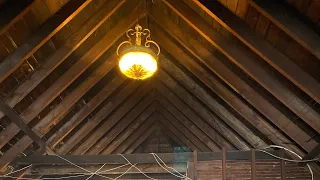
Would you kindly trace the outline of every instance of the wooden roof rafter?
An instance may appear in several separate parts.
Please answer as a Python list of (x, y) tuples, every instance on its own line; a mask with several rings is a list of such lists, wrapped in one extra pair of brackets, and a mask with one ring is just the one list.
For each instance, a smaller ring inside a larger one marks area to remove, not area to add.
[[(270, 143), (282, 145), (304, 155), (318, 145), (311, 132), (306, 132), (307, 127), (315, 133), (319, 132), (316, 120), (320, 116), (318, 110), (311, 107), (290, 89), (282, 85), (280, 80), (266, 73), (268, 69), (255, 62), (258, 56), (267, 53), (265, 42), (250, 54), (245, 45), (257, 43), (256, 39), (242, 39), (238, 49), (223, 36), (212, 28), (183, 1), (155, 1), (150, 10), (143, 9), (142, 14), (136, 7), (135, 1), (114, 0), (101, 3), (93, 14), (76, 33), (72, 34), (48, 59), (43, 65), (35, 69), (34, 73), (19, 85), (5, 100), (13, 108), (26, 99), (31, 91), (47, 81), (52, 73), (63, 66), (71, 55), (78, 61), (71, 65), (27, 107), (22, 109), (21, 117), (26, 123), (35, 122), (33, 129), (40, 137), (50, 138), (45, 142), (59, 154), (92, 154), (129, 153), (138, 152), (138, 147), (156, 130), (161, 128), (167, 132), (169, 138), (178, 144), (186, 146), (193, 150), (204, 151), (220, 151), (222, 147), (232, 150), (237, 149), (241, 150), (265, 146)], [(137, 16), (143, 17), (148, 13), (146, 26), (151, 29), (152, 39), (160, 44), (162, 53), (159, 60), (159, 70), (155, 76), (148, 81), (133, 82), (116, 73), (117, 57), (112, 52), (125, 31), (134, 25)], [(0, 148), (8, 149), (0, 158), (0, 167), (4, 166), (25, 150), (30, 151), (33, 141), (28, 137), (16, 138), (21, 130), (12, 123), (0, 132), (0, 138), (5, 139), (0, 144)], [(286, 111), (280, 110), (244, 78), (251, 79), (264, 88), (268, 92), (300, 117), (306, 126), (302, 128), (286, 115)], [(101, 38), (90, 39), (102, 25), (111, 27)], [(243, 78), (223, 61), (233, 62), (240, 71), (249, 76)], [(77, 49), (89, 41), (90, 48), (77, 58)], [(49, 109), (49, 105), (66, 90), (70, 91), (57, 103)], [(91, 96), (80, 109), (73, 110), (84, 96)], [(216, 19), (222, 18), (219, 22), (224, 26), (233, 27), (232, 24), (224, 24), (223, 14), (215, 13)], [(240, 37), (249, 38), (235, 28), (229, 28)], [(315, 82), (306, 85), (300, 80), (302, 90), (306, 91)], [(202, 40), (194, 36), (188, 37), (188, 31), (195, 31)], [(284, 75), (288, 80), (304, 70), (300, 69), (289, 76)], [(37, 121), (33, 119), (47, 109), (47, 113)], [(271, 49), (278, 58), (284, 54), (275, 49)], [(15, 137), (18, 141), (10, 148), (6, 147)], [(181, 21), (188, 24), (188, 28), (178, 26)], [(104, 85), (99, 82), (107, 76), (108, 80)], [(209, 46), (214, 46), (217, 53), (212, 52)], [(262, 57), (272, 61), (274, 56)], [(294, 99), (286, 99), (286, 92)], [(219, 51), (228, 57), (218, 56)], [(167, 8), (158, 7), (159, 2)], [(118, 18), (111, 22), (115, 14)], [(204, 40), (211, 45), (206, 46)], [(0, 112), (0, 118), (5, 116)], [(274, 88), (273, 81), (278, 87)], [(167, 13), (168, 8), (172, 12)]]
[[(164, 14), (159, 14), (159, 12), (152, 11), (152, 16), (160, 26), (153, 29), (153, 31), (162, 27), (175, 39), (203, 63), (207, 65), (212, 71), (237, 92), (262, 113), (278, 126), (291, 137), (308, 150), (310, 150), (318, 144), (314, 140), (310, 140), (311, 137), (302, 130), (296, 125), (292, 124), (291, 120), (289, 119), (260, 95), (244, 81), (229, 69), (207, 50), (201, 44), (191, 37), (186, 37), (181, 29), (173, 22), (159, 17), (164, 16)], [(223, 99), (236, 109), (241, 109), (240, 114), (247, 119), (253, 119), (250, 121), (257, 123), (256, 120), (257, 114), (252, 118), (250, 117), (254, 112), (248, 109), (246, 114), (244, 114), (244, 108), (246, 105), (240, 101), (236, 97), (232, 98), (234, 95), (228, 89), (223, 87), (220, 82), (212, 77), (210, 78), (214, 85), (212, 90), (218, 94)], [(177, 55), (178, 46), (167, 40), (165, 44), (162, 44), (164, 48), (168, 47), (168, 50), (176, 50), (170, 54), (182, 57), (183, 53)], [(161, 42), (166, 39), (166, 35), (158, 30), (154, 33), (154, 37)], [(182, 63), (187, 65), (187, 56), (184, 56)], [(162, 64), (167, 64), (168, 70), (172, 69), (173, 64), (163, 63)], [(196, 66), (201, 67), (195, 64), (187, 66), (191, 69)], [(274, 138), (268, 137), (274, 140), (279, 140), (279, 136)], [(261, 119), (261, 124), (266, 124), (265, 120)], [(164, 62), (165, 58), (164, 57), (159, 60)], [(254, 126), (263, 127), (264, 125)], [(192, 62), (189, 56), (189, 61)], [(239, 126), (238, 123), (235, 128)], [(291, 126), (287, 125), (291, 123)], [(293, 132), (292, 129), (296, 129)], [(287, 141), (283, 141), (285, 144)]]

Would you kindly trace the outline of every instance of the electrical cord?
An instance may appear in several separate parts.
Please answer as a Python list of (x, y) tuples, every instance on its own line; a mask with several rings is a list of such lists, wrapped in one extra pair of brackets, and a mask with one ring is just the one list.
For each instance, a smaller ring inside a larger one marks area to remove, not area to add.
[[(270, 145), (266, 147), (261, 149), (254, 149), (256, 150), (267, 154), (275, 158), (286, 161), (290, 162), (305, 163), (306, 163), (311, 175), (311, 180), (314, 180), (314, 175), (312, 170), (309, 164), (307, 163), (313, 162), (318, 162), (319, 160), (319, 158), (314, 159), (310, 160), (302, 160), (302, 157), (293, 151), (289, 149), (282, 146), (276, 145)], [(283, 149), (298, 157), (301, 160), (295, 160), (283, 158), (275, 155), (271, 153), (266, 151), (267, 149), (271, 149), (269, 148), (278, 148)]]

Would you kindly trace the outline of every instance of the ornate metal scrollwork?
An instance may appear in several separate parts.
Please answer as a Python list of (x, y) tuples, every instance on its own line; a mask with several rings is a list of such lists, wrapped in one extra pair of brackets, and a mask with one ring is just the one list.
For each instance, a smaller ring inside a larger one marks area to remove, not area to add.
[[(142, 36), (145, 36), (144, 47), (149, 48), (150, 48), (151, 44), (155, 45), (157, 47), (158, 51), (156, 54), (158, 57), (160, 53), (160, 48), (158, 44), (155, 41), (151, 40), (151, 34), (149, 29), (143, 29), (138, 23), (135, 27), (135, 31), (134, 29), (131, 29), (127, 30), (126, 35), (128, 38), (128, 40), (124, 41), (121, 43), (119, 45), (116, 52), (119, 57), (119, 51), (122, 46), (126, 44), (127, 44), (131, 47), (133, 46), (142, 47)], [(135, 44), (132, 43), (132, 36), (135, 36)]]

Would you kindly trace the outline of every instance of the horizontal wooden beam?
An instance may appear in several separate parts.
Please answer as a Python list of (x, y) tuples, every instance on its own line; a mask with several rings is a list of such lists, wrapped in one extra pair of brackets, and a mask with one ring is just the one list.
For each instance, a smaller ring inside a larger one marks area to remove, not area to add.
[(0, 83), (13, 72), (17, 68), (22, 64), (24, 60), (28, 58), (53, 36), (69, 22), (89, 4), (90, 4), (92, 0), (82, 0), (78, 1), (70, 1), (65, 5), (53, 16), (42, 25), (27, 41), (16, 49), (13, 53), (3, 60), (0, 64)]
[[(27, 171), (25, 175), (63, 175), (86, 174), (90, 174), (90, 172), (86, 172), (79, 168), (74, 166), (60, 166), (62, 165), (56, 166), (58, 165), (51, 166), (45, 165), (47, 166), (34, 166)], [(129, 169), (131, 165), (123, 166), (125, 167), (116, 168), (120, 165), (111, 165), (107, 164), (109, 165), (104, 165), (104, 166), (99, 172), (99, 174), (107, 175), (114, 174), (123, 174), (125, 171), (127, 175), (135, 174), (141, 174), (141, 172), (135, 168), (133, 168)], [(137, 164), (136, 167), (138, 168), (144, 173), (151, 174), (149, 173), (166, 174), (169, 172), (167, 171), (174, 173), (174, 171), (169, 169), (167, 170), (155, 163), (152, 164)], [(186, 163), (179, 163), (171, 162), (173, 163), (168, 163), (167, 166), (172, 167), (179, 172), (183, 173), (187, 171), (187, 167)], [(88, 165), (84, 168), (89, 171), (94, 172), (102, 166), (103, 165)], [(115, 169), (113, 170), (109, 171), (111, 170), (109, 169)]]
[(265, 16), (284, 31), (295, 40), (307, 49), (313, 54), (320, 60), (320, 36), (305, 24), (298, 19), (296, 15), (291, 12), (288, 8), (278, 2), (274, 1), (252, 0), (248, 2)]
[(162, 1), (176, 13), (213, 46), (226, 56), (234, 63), (274, 96), (281, 102), (288, 107), (291, 111), (295, 113), (315, 130), (320, 133), (320, 115), (314, 110), (305, 102), (296, 95), (289, 89), (280, 82), (274, 75), (269, 73), (267, 69), (261, 65), (256, 62), (259, 61), (254, 54), (246, 50), (245, 45), (237, 44), (231, 42), (225, 38), (218, 32), (212, 27), (208, 26), (204, 19), (202, 18), (194, 11), (181, 1), (170, 1), (164, 0)]
[[(194, 0), (195, 3), (209, 15), (217, 21), (224, 27), (239, 39), (262, 58), (301, 89), (310, 96), (320, 103), (320, 83), (288, 58), (255, 32), (242, 20), (217, 1)], [(271, 2), (264, 2), (257, 0), (259, 2), (273, 6), (272, 10), (277, 14), (281, 14), (287, 18), (293, 18), (284, 12), (284, 8), (280, 8), (279, 4), (275, 4)], [(317, 43), (318, 47), (317, 46), (320, 56), (320, 36), (316, 36), (318, 37), (318, 42), (316, 39), (312, 39), (312, 41)], [(290, 24), (286, 21), (283, 21), (288, 24)]]
[[(108, 155), (66, 155), (60, 156), (78, 165), (85, 164), (89, 165), (94, 164), (127, 164), (127, 161), (119, 155), (112, 154)], [(60, 165), (70, 165), (70, 163), (62, 159), (57, 156), (51, 155), (47, 155), (45, 156), (27, 156), (17, 157), (14, 162), (11, 163), (14, 165), (28, 165), (32, 164), (35, 165), (53, 165), (51, 164)], [(193, 159), (193, 152), (186, 152), (184, 153), (162, 153), (156, 154), (166, 163), (170, 163), (174, 162), (179, 163), (183, 163), (189, 161)], [(126, 154), (125, 157), (133, 164), (137, 163), (142, 164), (157, 163), (152, 154), (145, 154)], [(251, 151), (227, 151), (227, 160), (251, 160)], [(198, 152), (198, 161), (222, 160), (221, 152)], [(262, 152), (256, 151), (256, 160), (271, 160), (276, 159)], [(279, 153), (276, 151), (269, 151), (272, 153), (277, 155)]]

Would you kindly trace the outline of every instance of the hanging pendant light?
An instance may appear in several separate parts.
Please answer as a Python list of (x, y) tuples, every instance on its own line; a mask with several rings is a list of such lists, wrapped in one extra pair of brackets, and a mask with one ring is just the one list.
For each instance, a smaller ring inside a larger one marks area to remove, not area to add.
[[(129, 29), (126, 33), (128, 40), (121, 43), (118, 47), (116, 52), (119, 58), (119, 63), (120, 71), (129, 78), (140, 80), (148, 78), (152, 76), (156, 72), (157, 68), (157, 60), (160, 53), (160, 49), (159, 45), (155, 42), (151, 40), (150, 33), (150, 29), (143, 29), (138, 23), (134, 29)], [(153, 51), (150, 46), (152, 44), (156, 46), (157, 52)], [(135, 37), (135, 41), (133, 43), (131, 37)], [(146, 39), (142, 39), (143, 36)], [(121, 47), (123, 47), (121, 51), (120, 50)]]

